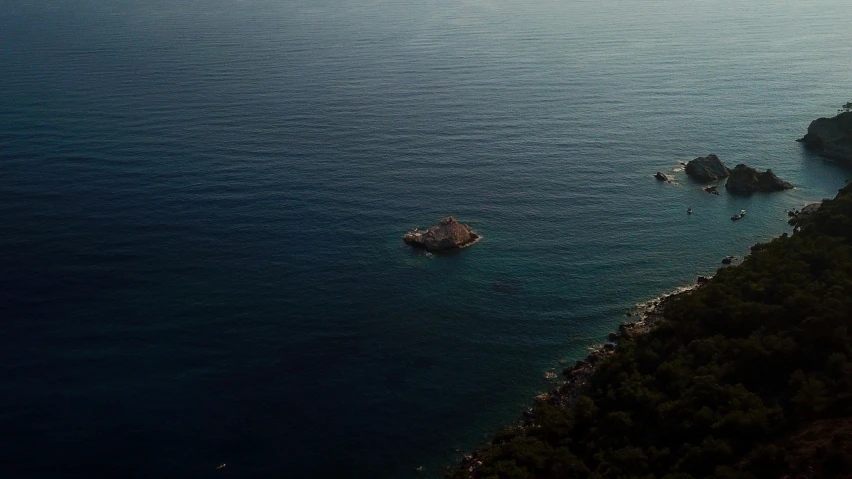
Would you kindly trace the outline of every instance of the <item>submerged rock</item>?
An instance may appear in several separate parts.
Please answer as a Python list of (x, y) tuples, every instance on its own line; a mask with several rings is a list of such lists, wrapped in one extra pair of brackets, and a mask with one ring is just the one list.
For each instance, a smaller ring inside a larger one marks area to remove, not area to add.
[(699, 157), (692, 160), (686, 164), (685, 171), (688, 175), (700, 181), (712, 181), (729, 176), (730, 171), (720, 159), (715, 154), (711, 154), (705, 157)]
[(719, 195), (718, 188), (718, 186), (714, 185), (710, 186), (707, 186), (703, 188), (704, 191), (714, 195)]
[(764, 172), (759, 172), (755, 169), (739, 163), (731, 172), (726, 184), (726, 189), (732, 192), (737, 193), (770, 192), (788, 189), (792, 189), (794, 185), (780, 179), (769, 169)]
[(663, 173), (658, 171), (654, 176), (657, 180), (667, 182), (669, 181), (669, 178)]
[(447, 251), (462, 248), (471, 244), (478, 240), (479, 236), (472, 231), (469, 225), (459, 223), (454, 217), (450, 216), (442, 219), (439, 224), (431, 227), (425, 232), (421, 232), (415, 229), (404, 236), (403, 240), (408, 244), (415, 247), (423, 248), (430, 251)]
[(806, 135), (798, 141), (805, 143), (807, 147), (816, 151), (823, 157), (852, 165), (852, 111), (846, 111), (832, 118), (820, 118), (811, 122)]

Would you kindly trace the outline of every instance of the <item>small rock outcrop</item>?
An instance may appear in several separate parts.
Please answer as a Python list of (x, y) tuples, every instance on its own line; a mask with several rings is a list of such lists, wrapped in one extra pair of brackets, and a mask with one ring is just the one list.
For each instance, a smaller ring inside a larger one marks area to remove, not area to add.
[(707, 186), (703, 188), (703, 191), (715, 195), (719, 196), (718, 187), (719, 186), (713, 185), (711, 186)]
[(658, 171), (654, 176), (657, 180), (667, 182), (669, 181), (669, 178), (663, 173)]
[(852, 111), (845, 111), (832, 118), (820, 118), (811, 122), (806, 135), (798, 141), (805, 143), (807, 147), (816, 151), (823, 157), (852, 165)]
[(699, 157), (692, 160), (686, 164), (685, 171), (688, 175), (699, 181), (712, 181), (729, 176), (730, 171), (720, 159), (715, 154), (711, 154), (705, 157)]
[(800, 210), (793, 210), (788, 212), (789, 219), (788, 223), (794, 226), (795, 230), (800, 230), (808, 221), (809, 217), (818, 211), (822, 207), (822, 202), (814, 202), (804, 205)]
[(807, 217), (818, 211), (822, 205), (822, 202), (812, 202), (805, 205), (799, 210), (792, 210), (787, 213), (790, 218), (789, 222), (793, 224), (797, 222), (802, 219)]
[(798, 212), (799, 215), (809, 215), (815, 213), (822, 205), (822, 201), (809, 203), (803, 206)]
[(737, 193), (770, 192), (794, 188), (793, 185), (780, 179), (769, 169), (764, 172), (759, 172), (755, 169), (742, 164), (738, 164), (732, 171), (725, 186), (730, 192)]
[(412, 246), (425, 249), (429, 251), (447, 251), (462, 248), (471, 244), (478, 240), (479, 236), (472, 231), (469, 225), (459, 223), (454, 217), (450, 216), (442, 219), (439, 224), (431, 227), (425, 232), (420, 232), (416, 228), (404, 236), (403, 239), (406, 243)]

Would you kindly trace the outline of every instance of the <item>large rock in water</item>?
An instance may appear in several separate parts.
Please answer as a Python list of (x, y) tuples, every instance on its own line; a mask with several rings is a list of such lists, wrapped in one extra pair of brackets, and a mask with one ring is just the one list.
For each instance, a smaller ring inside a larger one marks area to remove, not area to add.
[(685, 171), (689, 176), (701, 181), (712, 181), (729, 176), (730, 171), (720, 159), (715, 154), (711, 154), (706, 157), (699, 157), (692, 160), (686, 164)]
[(403, 239), (407, 244), (431, 251), (446, 251), (466, 247), (480, 238), (472, 231), (469, 225), (459, 223), (454, 217), (450, 216), (442, 219), (439, 224), (431, 227), (425, 232), (421, 232), (416, 229), (405, 235)]
[(818, 151), (821, 156), (852, 165), (852, 112), (843, 112), (832, 118), (820, 118), (814, 121), (809, 125), (807, 134), (799, 141), (803, 142), (810, 148)]
[(759, 172), (755, 169), (739, 163), (732, 171), (725, 186), (730, 191), (736, 193), (768, 192), (779, 191), (793, 188), (793, 185), (780, 179), (769, 169), (764, 172)]

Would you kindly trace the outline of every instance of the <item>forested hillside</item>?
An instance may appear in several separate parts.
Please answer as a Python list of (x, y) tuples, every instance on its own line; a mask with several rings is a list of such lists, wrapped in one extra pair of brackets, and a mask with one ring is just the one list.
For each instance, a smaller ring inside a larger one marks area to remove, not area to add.
[(706, 286), (671, 301), (665, 311), (667, 321), (648, 334), (623, 340), (616, 352), (600, 365), (576, 408), (567, 410), (543, 404), (537, 406), (531, 426), (506, 430), (479, 454), (482, 464), (453, 471), (452, 478), (625, 478), (630, 477), (680, 479), (712, 477), (725, 478), (852, 477), (852, 244), (852, 184), (810, 216), (793, 218), (796, 232), (756, 246), (740, 266), (723, 268)]

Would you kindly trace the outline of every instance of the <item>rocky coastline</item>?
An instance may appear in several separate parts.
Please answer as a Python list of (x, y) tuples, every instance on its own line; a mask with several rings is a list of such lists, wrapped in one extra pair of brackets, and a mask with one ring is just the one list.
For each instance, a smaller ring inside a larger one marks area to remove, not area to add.
[[(522, 432), (535, 427), (536, 407), (544, 404), (563, 409), (573, 409), (589, 389), (589, 381), (603, 362), (617, 350), (621, 341), (641, 336), (649, 333), (666, 320), (666, 308), (674, 299), (703, 287), (710, 282), (710, 277), (700, 275), (693, 284), (678, 289), (638, 305), (626, 315), (639, 319), (620, 324), (617, 332), (609, 333), (607, 343), (592, 347), (586, 358), (563, 370), (564, 382), (550, 391), (538, 394), (533, 405), (524, 410), (521, 418), (508, 429)], [(715, 181), (728, 177), (725, 188), (732, 193), (774, 192), (794, 188), (792, 184), (777, 177), (771, 169), (762, 172), (741, 163), (731, 170), (715, 155), (711, 154), (706, 157), (700, 157), (684, 164), (687, 175), (699, 181)], [(843, 106), (846, 111), (831, 119), (822, 118), (812, 122), (805, 137), (799, 140), (808, 147), (819, 152), (824, 157), (850, 164), (852, 160), (852, 102)], [(447, 468), (445, 476), (462, 477), (474, 477), (484, 460), (483, 449), (478, 449), (463, 456), (458, 463)], [(793, 225), (799, 219), (813, 214), (821, 208), (821, 202), (806, 204), (801, 210), (789, 212)], [(662, 182), (670, 182), (671, 178), (659, 171), (653, 177)], [(718, 187), (714, 185), (702, 188), (706, 192), (718, 195)], [(555, 379), (559, 377), (553, 369), (544, 374), (547, 379)], [(731, 264), (738, 258), (729, 256), (722, 260), (723, 264)]]
[[(627, 313), (628, 317), (636, 317), (636, 321), (628, 321), (620, 324), (617, 331), (609, 334), (607, 343), (592, 346), (590, 352), (585, 359), (576, 361), (574, 366), (566, 368), (562, 371), (564, 382), (558, 387), (550, 391), (538, 394), (535, 398), (535, 404), (546, 403), (562, 408), (573, 408), (587, 389), (590, 378), (605, 359), (615, 352), (621, 340), (637, 337), (648, 333), (665, 320), (665, 307), (675, 298), (693, 291), (706, 285), (710, 281), (710, 276), (698, 276), (694, 283), (676, 289), (645, 302), (639, 303)], [(473, 474), (481, 463), (481, 450), (477, 449), (472, 452), (464, 455), (455, 466), (449, 466), (446, 476), (456, 470), (463, 470)], [(531, 406), (524, 410), (522, 416), (511, 428), (522, 430), (531, 427), (535, 418), (534, 413), (535, 408)], [(551, 378), (548, 373), (545, 378)]]

